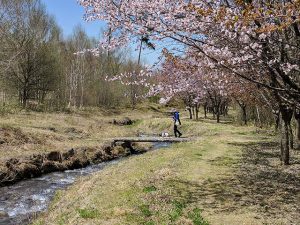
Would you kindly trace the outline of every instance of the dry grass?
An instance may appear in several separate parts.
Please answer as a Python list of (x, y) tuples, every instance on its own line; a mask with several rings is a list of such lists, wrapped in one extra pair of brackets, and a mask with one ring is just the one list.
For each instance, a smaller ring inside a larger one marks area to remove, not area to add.
[[(61, 151), (76, 147), (97, 146), (113, 137), (122, 136), (130, 136), (135, 135), (139, 132), (149, 132), (154, 130), (151, 124), (144, 130), (144, 124), (138, 120), (153, 118), (153, 114), (146, 114), (140, 110), (133, 113), (129, 111), (121, 114), (117, 112), (105, 112), (94, 109), (90, 111), (81, 111), (70, 114), (60, 113), (47, 113), (21, 112), (17, 114), (11, 114), (0, 117), (0, 143), (4, 141), (0, 146), (0, 161), (4, 161), (11, 158), (28, 156), (33, 154), (42, 153), (53, 151)], [(117, 126), (110, 123), (113, 119), (120, 119), (127, 116), (137, 121), (135, 125), (129, 126)], [(164, 115), (160, 113), (156, 113), (153, 124), (159, 123), (159, 118)], [(158, 126), (156, 130), (164, 129)], [(169, 125), (171, 126), (171, 121)]]
[[(184, 124), (181, 128), (185, 135), (200, 137), (196, 142), (177, 144), (167, 149), (163, 149), (132, 157), (110, 165), (91, 177), (81, 179), (75, 185), (64, 191), (58, 193), (49, 211), (36, 220), (34, 224), (145, 224), (149, 225), (172, 224), (224, 224), (248, 225), (253, 224), (300, 224), (298, 201), (300, 197), (299, 180), (299, 154), (294, 154), (294, 164), (288, 168), (280, 165), (277, 154), (278, 146), (263, 143), (272, 143), (275, 137), (271, 133), (259, 131), (252, 127), (238, 127), (229, 123), (217, 124), (209, 119), (198, 122), (183, 120)], [(135, 117), (141, 120), (136, 125), (108, 133), (100, 137), (107, 137), (111, 134), (116, 135), (121, 135), (125, 133), (145, 132), (153, 133), (165, 130), (171, 129), (171, 121), (162, 114), (152, 114), (146, 115), (142, 113)]]

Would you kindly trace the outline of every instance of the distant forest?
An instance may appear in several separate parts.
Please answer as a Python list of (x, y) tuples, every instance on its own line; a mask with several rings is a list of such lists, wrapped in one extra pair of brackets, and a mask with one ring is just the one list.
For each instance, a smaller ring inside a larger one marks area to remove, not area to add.
[(88, 51), (80, 54), (75, 53), (96, 48), (99, 40), (89, 37), (81, 26), (75, 27), (72, 35), (64, 39), (61, 29), (57, 24), (54, 17), (48, 14), (43, 4), (38, 0), (0, 0), (0, 104), (2, 108), (9, 109), (13, 107), (26, 108), (43, 111), (49, 111), (92, 106), (97, 107), (112, 107), (130, 105), (132, 91), (129, 87), (124, 86), (117, 82), (107, 82), (106, 77), (112, 77), (123, 72), (130, 72), (140, 68), (137, 62), (131, 60), (128, 53), (128, 49), (121, 49), (117, 51), (101, 51), (96, 55)]

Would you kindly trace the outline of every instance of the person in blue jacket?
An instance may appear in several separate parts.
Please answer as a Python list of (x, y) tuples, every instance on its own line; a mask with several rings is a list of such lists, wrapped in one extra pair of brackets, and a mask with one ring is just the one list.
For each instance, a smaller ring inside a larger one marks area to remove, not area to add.
[(173, 115), (174, 127), (174, 131), (175, 137), (181, 137), (182, 135), (182, 133), (178, 130), (178, 126), (181, 125), (180, 116), (179, 112), (177, 110), (173, 110)]

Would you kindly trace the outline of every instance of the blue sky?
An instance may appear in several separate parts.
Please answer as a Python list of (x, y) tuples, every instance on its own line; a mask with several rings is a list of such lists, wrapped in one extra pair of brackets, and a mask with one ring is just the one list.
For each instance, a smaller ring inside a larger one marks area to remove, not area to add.
[[(72, 34), (73, 29), (76, 25), (81, 24), (84, 28), (88, 35), (93, 37), (100, 38), (100, 33), (105, 27), (105, 23), (100, 21), (90, 22), (86, 23), (83, 19), (84, 13), (83, 7), (77, 4), (77, 0), (41, 0), (46, 6), (48, 13), (55, 17), (58, 24), (63, 31), (65, 38)], [(160, 52), (155, 50), (155, 52), (148, 50), (144, 50), (142, 56), (143, 61), (147, 64), (152, 64), (157, 61), (158, 56)], [(137, 60), (138, 53), (136, 50), (135, 52), (136, 46), (131, 45), (132, 53), (132, 57)]]

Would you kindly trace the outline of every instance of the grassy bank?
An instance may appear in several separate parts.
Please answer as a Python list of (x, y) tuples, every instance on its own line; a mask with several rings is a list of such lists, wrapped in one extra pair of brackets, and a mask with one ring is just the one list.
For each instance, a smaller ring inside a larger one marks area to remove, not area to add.
[[(101, 111), (97, 109), (90, 109), (68, 113), (53, 113), (19, 112), (14, 114), (2, 115), (0, 119), (0, 163), (11, 158), (16, 158), (55, 151), (63, 151), (78, 147), (94, 147), (117, 136), (128, 136), (135, 135), (139, 130), (138, 124), (140, 124), (140, 120), (148, 120), (154, 115), (151, 113), (147, 114), (140, 110), (133, 113), (129, 111), (121, 114), (117, 111)], [(136, 129), (132, 129), (133, 126), (117, 126), (111, 123), (115, 119), (120, 120), (127, 116), (136, 121), (135, 125)], [(157, 131), (162, 127), (151, 127), (145, 131), (153, 132)], [(166, 114), (157, 113), (158, 118)], [(168, 125), (171, 126), (171, 121)]]
[[(185, 135), (198, 137), (196, 141), (189, 143), (183, 143), (174, 145), (170, 148), (150, 152), (129, 158), (108, 166), (103, 170), (90, 177), (79, 180), (76, 184), (65, 191), (58, 192), (48, 212), (36, 220), (33, 224), (150, 224), (194, 224), (198, 225), (211, 224), (299, 224), (299, 184), (300, 180), (299, 169), (299, 155), (293, 152), (293, 164), (289, 167), (284, 167), (279, 164), (278, 156), (279, 150), (272, 132), (262, 131), (252, 127), (240, 127), (227, 123), (217, 124), (213, 121), (207, 120), (197, 122), (184, 119), (182, 129)], [(117, 134), (133, 134), (137, 132), (157, 132), (171, 129), (172, 123), (164, 114), (140, 113), (139, 122), (132, 126), (118, 129)]]

